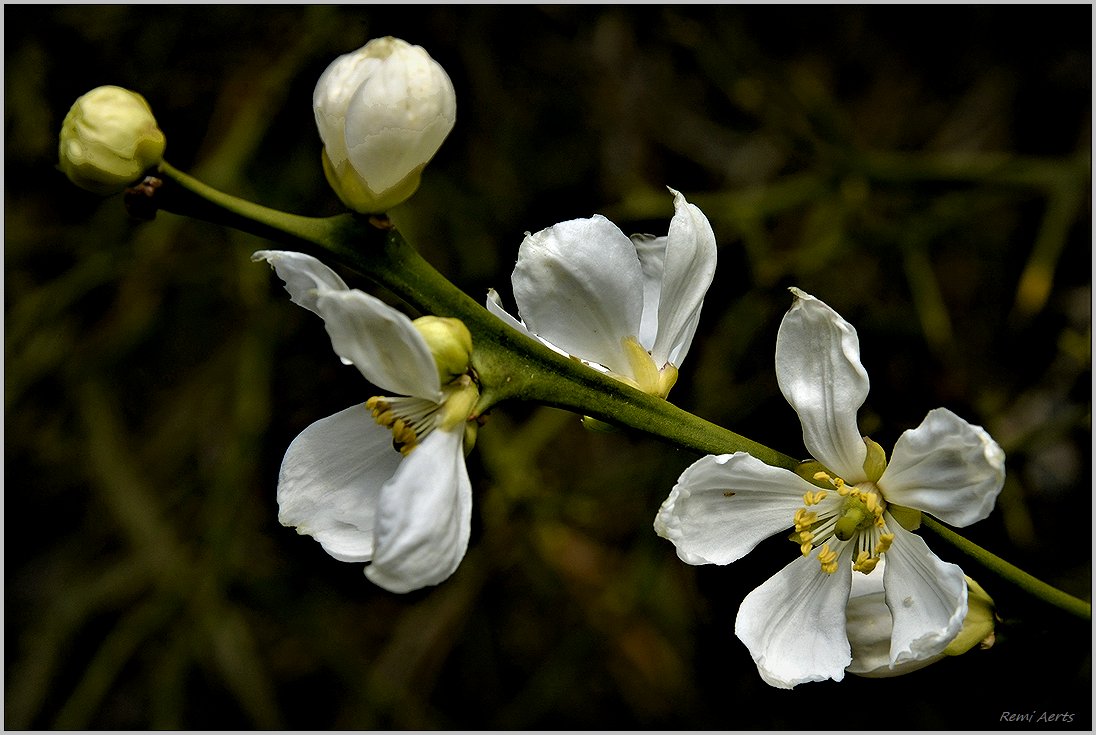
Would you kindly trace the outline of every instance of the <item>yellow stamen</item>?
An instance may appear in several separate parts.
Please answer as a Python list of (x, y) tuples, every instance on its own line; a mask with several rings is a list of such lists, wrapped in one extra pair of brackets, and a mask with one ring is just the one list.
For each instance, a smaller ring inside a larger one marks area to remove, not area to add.
[(818, 559), (822, 571), (828, 574), (832, 574), (837, 571), (838, 566), (837, 562), (838, 558), (838, 554), (830, 549), (827, 544), (823, 544), (819, 552)]

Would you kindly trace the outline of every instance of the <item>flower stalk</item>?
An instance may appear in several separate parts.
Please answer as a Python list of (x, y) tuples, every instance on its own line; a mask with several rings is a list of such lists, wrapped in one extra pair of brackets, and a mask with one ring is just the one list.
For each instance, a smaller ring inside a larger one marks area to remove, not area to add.
[[(387, 219), (348, 214), (322, 218), (295, 215), (266, 207), (220, 192), (163, 161), (157, 170), (164, 185), (130, 190), (130, 198), (151, 197), (153, 208), (238, 229), (294, 248), (332, 258), (387, 288), (423, 313), (460, 318), (474, 336), (472, 365), (481, 383), (481, 394), (474, 411), (478, 416), (505, 400), (525, 400), (567, 410), (653, 435), (667, 442), (703, 454), (749, 453), (767, 465), (795, 470), (799, 460), (719, 426), (552, 351), (538, 341), (509, 327), (444, 277), (417, 253)], [(922, 522), (942, 539), (1033, 596), (1074, 616), (1091, 620), (1091, 604), (1052, 587), (976, 545), (927, 516)]]
[(1018, 568), (952, 530), (938, 521), (926, 515), (922, 515), (921, 523), (940, 538), (951, 544), (989, 570), (1014, 584), (1032, 596), (1084, 620), (1091, 620), (1091, 604), (1062, 591)]

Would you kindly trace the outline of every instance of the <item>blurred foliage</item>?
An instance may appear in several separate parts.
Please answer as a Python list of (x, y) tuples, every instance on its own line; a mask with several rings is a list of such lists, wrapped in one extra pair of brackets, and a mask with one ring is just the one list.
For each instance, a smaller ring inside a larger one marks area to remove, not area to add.
[(796, 417), (777, 391), (772, 366), (775, 334), (793, 283), (827, 301), (858, 328), (872, 388), (860, 427), (886, 447), (938, 405), (986, 427), (1008, 451), (1008, 480), (996, 512), (966, 535), (1052, 584), (1087, 599), (1091, 580), (1091, 8), (1087, 6), (730, 7), (462, 6), (5, 6), (5, 525), (5, 726), (9, 728), (347, 728), (996, 729), (1001, 712), (1073, 712), (1069, 729), (1091, 728), (1090, 627), (1031, 600), (930, 536), (934, 551), (978, 578), (1000, 605), (997, 644), (901, 678), (804, 685), (789, 693), (765, 686), (732, 628), (741, 597), (793, 558), (793, 546), (778, 538), (729, 568), (687, 567), (650, 528), (657, 507), (693, 456), (635, 433), (590, 434), (572, 414), (520, 404), (497, 408), (469, 461), (476, 497), (470, 554), (449, 582), (408, 596), (389, 595), (278, 522), (274, 493), (281, 453), (304, 426), (370, 395), (357, 372), (338, 364), (318, 319), (291, 303), (269, 269), (248, 260), (263, 240), (165, 214), (146, 224), (128, 220), (118, 197), (102, 200), (74, 188), (55, 168), (57, 130), (72, 101), (98, 84), (126, 85), (147, 97), (168, 137), (167, 160), (226, 191), (304, 215), (339, 211), (322, 175), (310, 101), (316, 78), (334, 57), (388, 33), (425, 46), (449, 71), (458, 93), (458, 125), (425, 175), (420, 193), (391, 214), (413, 243), (448, 277), (478, 299), (493, 285), (510, 305), (509, 275), (524, 232), (600, 211), (631, 231), (665, 232), (672, 210), (666, 184), (684, 192), (713, 222), (721, 259), (695, 344), (671, 398), (687, 409), (790, 454), (803, 453)]

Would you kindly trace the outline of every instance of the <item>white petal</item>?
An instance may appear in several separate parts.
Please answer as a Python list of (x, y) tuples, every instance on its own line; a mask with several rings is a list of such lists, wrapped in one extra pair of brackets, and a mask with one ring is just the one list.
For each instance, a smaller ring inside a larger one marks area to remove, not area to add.
[(704, 299), (715, 273), (717, 254), (715, 236), (708, 220), (699, 208), (687, 202), (682, 194), (670, 188), (674, 196), (675, 214), (671, 221), (666, 245), (658, 311), (658, 331), (651, 353), (660, 369), (668, 362), (679, 368), (690, 347), (699, 319)]
[(470, 534), (472, 496), (463, 453), (463, 425), (452, 431), (435, 430), (409, 454), (381, 493), (376, 528), (376, 551), (372, 563), (364, 571), (370, 580), (389, 591), (401, 593), (440, 583), (453, 573), (465, 555)]
[(489, 288), (486, 303), (486, 309), (500, 319), (509, 326), (527, 336), (536, 338), (531, 331), (526, 327), (524, 323), (507, 312), (502, 305), (501, 298), (498, 293), (494, 288)]
[(885, 561), (881, 560), (875, 570), (869, 574), (853, 573), (852, 578), (852, 587), (847, 608), (846, 631), (851, 645), (852, 661), (845, 671), (867, 678), (887, 678), (911, 672), (928, 665), (944, 657), (943, 653), (918, 660), (914, 659), (892, 668), (890, 654), (892, 630), (892, 616), (886, 604), (883, 583)]
[(778, 330), (776, 353), (776, 369), (779, 388), (800, 417), (805, 445), (811, 456), (852, 484), (867, 480), (863, 466), (866, 455), (866, 447), (857, 427), (856, 416), (868, 393), (869, 379), (859, 359), (859, 343), (855, 329), (826, 304), (798, 289), (792, 288), (795, 299)]
[(442, 67), (421, 48), (402, 42), (358, 87), (347, 109), (345, 127), (348, 159), (375, 194), (380, 194), (399, 183), (411, 172), (425, 164), (433, 157), (455, 124), (456, 114), (456, 98), (452, 82)]
[[(803, 506), (803, 494), (818, 489), (790, 471), (768, 465), (746, 453), (709, 455), (699, 460), (684, 471), (656, 516), (654, 527), (657, 534), (673, 542), (681, 559), (690, 564), (727, 564), (744, 556), (762, 540), (794, 525), (794, 512)], [(788, 543), (789, 553), (798, 552), (797, 546)]]
[(292, 302), (318, 314), (316, 303), (319, 293), (326, 291), (348, 291), (347, 285), (334, 271), (312, 256), (297, 252), (264, 250), (255, 252), (252, 256), (252, 261), (266, 260), (284, 282)]
[(846, 636), (845, 611), (851, 585), (850, 546), (846, 546), (838, 562), (840, 570), (832, 575), (821, 572), (816, 550), (808, 557), (801, 556), (749, 594), (742, 603), (736, 620), (735, 633), (749, 650), (763, 679), (774, 687), (791, 688), (800, 683), (830, 679), (840, 682), (851, 659), (849, 642)]
[(333, 166), (338, 166), (346, 160), (347, 154), (344, 132), (347, 111), (354, 94), (364, 81), (375, 72), (382, 62), (380, 58), (364, 54), (364, 48), (339, 56), (327, 67), (318, 80), (313, 95), (314, 112), (319, 134)]
[(894, 542), (885, 554), (884, 586), (886, 599), (893, 621), (890, 655), (892, 665), (923, 660), (941, 653), (961, 629), (967, 609), (967, 587), (962, 570), (956, 565), (944, 562), (932, 553), (921, 537), (902, 528), (887, 514), (887, 528), (896, 535)]
[(530, 330), (570, 354), (599, 363), (623, 375), (631, 375), (631, 367), (621, 340), (630, 336), (638, 337), (642, 312), (643, 278), (640, 262), (630, 239), (604, 217), (599, 215), (592, 218), (566, 221), (525, 237), (512, 278), (514, 294), (520, 315)]
[(322, 292), (316, 303), (318, 313), (322, 316), (334, 350), (340, 357), (353, 363), (369, 381), (386, 391), (440, 402), (442, 394), (436, 363), (427, 345), (408, 317), (374, 297), (355, 289), (340, 292), (330, 291)]
[(638, 340), (646, 349), (651, 350), (654, 346), (658, 331), (659, 308), (665, 262), (667, 238), (643, 234), (637, 234), (630, 237), (640, 261), (644, 280), (643, 289), (643, 305)]
[(944, 408), (931, 410), (918, 428), (904, 432), (897, 441), (889, 464), (878, 483), (887, 501), (925, 511), (954, 526), (962, 527), (987, 518), (1005, 482), (1004, 452), (982, 427), (970, 424)]
[(281, 466), (277, 492), (280, 522), (316, 539), (331, 556), (341, 561), (354, 562), (369, 561), (373, 553), (375, 512), (380, 489), (396, 471), (402, 457), (392, 446), (391, 433), (375, 423), (364, 405), (357, 405), (311, 424), (290, 444)]

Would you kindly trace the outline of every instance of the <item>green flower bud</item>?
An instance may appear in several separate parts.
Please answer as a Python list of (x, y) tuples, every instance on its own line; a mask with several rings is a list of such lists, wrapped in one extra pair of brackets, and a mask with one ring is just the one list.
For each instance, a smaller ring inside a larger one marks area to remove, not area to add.
[(340, 56), (321, 75), (314, 92), (314, 114), (324, 147), (322, 158), (326, 179), (346, 206), (361, 213), (381, 213), (409, 198), (419, 185), (422, 170), (436, 152), (455, 124), (456, 104), (454, 88), (444, 69), (423, 49), (391, 36), (372, 40), (359, 50)]
[(432, 316), (425, 316), (414, 320), (413, 324), (428, 346), (435, 360), (442, 385), (447, 385), (466, 373), (469, 368), (473, 346), (471, 334), (460, 319)]
[(139, 94), (117, 86), (102, 86), (88, 92), (76, 101), (63, 121), (60, 137), (59, 154), (60, 168), (72, 182), (84, 189), (103, 195), (116, 193), (140, 179), (144, 172), (162, 161), (166, 141), (145, 99)]
[(993, 600), (977, 582), (967, 575), (966, 579), (968, 590), (968, 610), (959, 633), (944, 650), (945, 654), (953, 656), (965, 653), (978, 644), (983, 649), (991, 648), (995, 639), (995, 606)]

